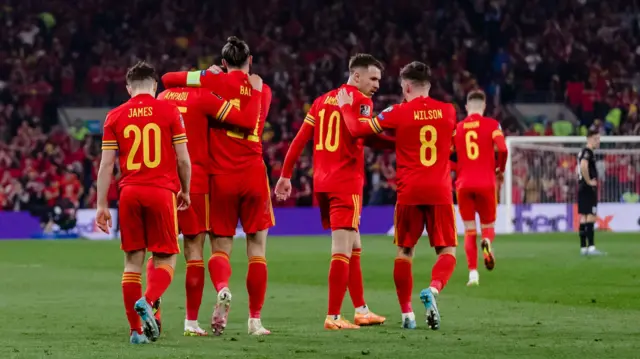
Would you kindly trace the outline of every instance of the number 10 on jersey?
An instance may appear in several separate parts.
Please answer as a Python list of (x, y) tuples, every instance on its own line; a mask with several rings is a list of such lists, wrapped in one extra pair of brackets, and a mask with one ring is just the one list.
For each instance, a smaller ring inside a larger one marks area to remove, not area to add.
[(326, 110), (323, 109), (318, 112), (319, 120), (319, 134), (318, 141), (315, 147), (315, 150), (320, 151), (326, 150), (330, 152), (335, 152), (339, 146), (340, 136), (340, 128), (341, 116), (340, 112), (336, 110), (332, 111), (328, 118), (327, 129), (326, 135), (324, 132), (325, 114)]

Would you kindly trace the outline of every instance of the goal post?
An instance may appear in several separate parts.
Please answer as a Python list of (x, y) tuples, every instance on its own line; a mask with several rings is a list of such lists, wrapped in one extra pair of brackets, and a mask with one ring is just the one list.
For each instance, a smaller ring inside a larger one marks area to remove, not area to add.
[[(578, 154), (586, 144), (586, 136), (507, 136), (506, 142), (509, 153), (501, 194), (504, 211), (498, 221), (502, 221), (501, 226), (506, 233), (523, 232), (541, 232), (574, 231), (578, 219), (575, 212), (578, 178)], [(614, 214), (609, 216), (609, 222), (619, 212), (618, 221), (622, 221), (623, 216), (628, 224), (617, 225), (617, 229), (610, 228), (608, 222), (599, 218), (596, 226), (603, 230), (640, 231), (640, 205), (638, 201), (640, 194), (640, 136), (606, 136), (602, 135), (600, 148), (594, 151), (597, 162), (599, 203), (604, 203)], [(525, 216), (522, 211), (530, 211)]]

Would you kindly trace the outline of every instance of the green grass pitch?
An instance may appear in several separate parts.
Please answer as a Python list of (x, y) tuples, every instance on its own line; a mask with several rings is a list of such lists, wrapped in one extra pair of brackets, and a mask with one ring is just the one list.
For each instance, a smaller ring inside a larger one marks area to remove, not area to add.
[[(553, 234), (498, 236), (495, 245), (497, 267), (491, 274), (480, 268), (481, 286), (466, 288), (466, 262), (462, 246), (458, 251), (458, 266), (451, 280), (438, 299), (443, 323), (439, 331), (428, 330), (423, 320), (423, 311), (416, 294), (428, 284), (434, 255), (426, 243), (419, 244), (414, 265), (414, 308), (420, 319), (418, 330), (410, 331), (399, 329), (400, 317), (392, 277), (395, 249), (389, 237), (365, 237), (362, 257), (367, 302), (373, 310), (388, 317), (385, 326), (364, 328), (358, 331), (326, 332), (322, 327), (326, 307), (327, 279), (330, 245), (327, 237), (271, 237), (268, 248), (269, 286), (262, 321), (273, 333), (270, 337), (256, 338), (246, 335), (247, 300), (245, 286), (246, 260), (243, 241), (238, 239), (232, 259), (234, 269), (231, 286), (234, 297), (229, 324), (223, 337), (182, 337), (184, 310), (184, 259), (180, 258), (174, 282), (164, 298), (163, 334), (158, 342), (144, 346), (128, 345), (128, 328), (121, 301), (120, 281), (123, 260), (117, 242), (63, 241), (0, 241), (0, 358), (59, 358), (70, 359), (115, 358), (163, 358), (180, 359), (211, 358), (465, 358), (640, 358), (640, 281), (639, 274), (640, 239), (637, 234), (597, 233), (598, 246), (609, 254), (601, 258), (579, 257), (576, 234)], [(214, 298), (213, 289), (208, 279), (199, 321), (207, 329)], [(347, 295), (342, 312), (351, 317), (354, 310)]]

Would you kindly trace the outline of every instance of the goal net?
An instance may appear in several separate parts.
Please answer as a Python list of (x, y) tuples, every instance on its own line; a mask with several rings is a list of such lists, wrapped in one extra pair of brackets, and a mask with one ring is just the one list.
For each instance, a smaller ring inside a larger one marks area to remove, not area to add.
[[(507, 143), (509, 154), (501, 196), (505, 207), (502, 218), (498, 218), (506, 232), (551, 232), (574, 231), (579, 225), (577, 212), (578, 170), (578, 154), (586, 144), (586, 137), (507, 137)], [(594, 151), (598, 173), (598, 209), (596, 227), (601, 230), (626, 231), (640, 231), (640, 136), (601, 136), (601, 147)]]

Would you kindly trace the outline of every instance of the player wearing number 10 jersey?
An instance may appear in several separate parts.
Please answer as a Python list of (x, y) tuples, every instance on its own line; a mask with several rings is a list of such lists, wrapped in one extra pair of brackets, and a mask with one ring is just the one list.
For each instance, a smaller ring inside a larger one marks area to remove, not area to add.
[[(230, 104), (230, 102), (208, 89), (183, 87), (166, 90), (158, 95), (158, 99), (166, 101), (177, 106), (184, 119), (187, 135), (189, 139), (188, 147), (192, 165), (191, 195), (192, 205), (186, 210), (178, 213), (178, 220), (179, 228), (184, 237), (185, 255), (187, 266), (185, 286), (186, 292), (186, 315), (184, 329), (184, 336), (204, 336), (208, 333), (200, 327), (197, 319), (204, 289), (205, 273), (203, 258), (203, 252), (205, 236), (210, 229), (209, 220), (209, 189), (210, 183), (209, 174), (212, 168), (211, 159), (209, 155), (209, 127), (219, 122), (236, 126), (249, 130), (253, 130), (260, 108), (262, 81), (258, 75), (251, 75), (249, 79), (253, 88), (254, 94), (245, 111), (241, 111)], [(159, 318), (159, 310), (155, 314)]]
[(210, 131), (211, 179), (211, 207), (210, 218), (213, 235), (212, 249), (213, 253), (208, 263), (211, 279), (218, 293), (218, 299), (212, 318), (212, 328), (215, 335), (221, 335), (226, 325), (231, 298), (228, 284), (231, 273), (229, 257), (239, 219), (247, 236), (247, 251), (249, 265), (246, 284), (249, 296), (249, 309), (248, 332), (253, 335), (265, 335), (271, 333), (261, 325), (260, 314), (267, 289), (266, 242), (268, 229), (275, 224), (270, 198), (270, 189), (262, 153), (261, 137), (271, 100), (271, 89), (264, 84), (261, 93), (252, 89), (248, 75), (252, 60), (248, 44), (232, 35), (222, 49), (223, 66), (229, 71), (225, 73), (214, 67), (211, 71), (171, 73), (162, 76), (166, 87), (184, 86), (209, 88), (230, 101), (232, 105), (244, 110), (254, 96), (261, 96), (260, 114), (253, 119), (255, 125), (248, 131), (226, 124), (218, 124)]
[[(154, 98), (157, 86), (154, 68), (141, 61), (127, 72), (127, 88), (132, 98), (124, 104), (109, 112), (105, 121), (102, 148), (102, 158), (98, 175), (98, 205), (96, 220), (99, 227), (108, 233), (111, 222), (106, 195), (118, 150), (122, 176), (119, 182), (120, 192), (121, 247), (125, 253), (125, 267), (122, 279), (122, 289), (125, 308), (130, 327), (131, 343), (138, 344), (157, 340), (160, 332), (151, 308), (171, 283), (176, 260), (174, 255), (179, 253), (178, 236), (177, 209), (186, 209), (190, 203), (189, 193), (191, 165), (186, 144), (187, 138), (180, 113), (174, 106)], [(147, 250), (153, 253), (153, 264), (147, 274), (147, 289), (143, 297), (141, 291), (141, 272)], [(176, 193), (182, 188), (177, 201)]]
[(430, 287), (421, 291), (420, 297), (427, 311), (427, 323), (434, 331), (440, 327), (440, 318), (435, 299), (436, 295), (444, 288), (454, 270), (456, 262), (455, 251), (457, 244), (449, 160), (456, 119), (455, 111), (452, 105), (440, 102), (429, 97), (430, 81), (430, 70), (424, 63), (412, 62), (400, 71), (401, 85), (406, 102), (386, 109), (371, 120), (359, 116), (352, 110), (359, 107), (356, 99), (343, 90), (337, 97), (351, 134), (362, 135), (381, 132), (385, 129), (394, 129), (396, 136), (397, 176), (398, 190), (395, 217), (395, 243), (398, 247), (394, 270), (394, 277), (398, 298), (402, 312), (402, 326), (410, 330), (416, 327), (414, 314), (411, 306), (412, 282), (412, 260), (415, 246), (426, 226), (431, 246), (435, 248), (438, 258), (433, 268)]
[[(458, 123), (455, 138), (455, 143), (457, 162), (456, 186), (459, 210), (465, 226), (465, 249), (470, 273), (467, 285), (479, 285), (479, 276), (477, 270), (477, 261), (478, 251), (477, 247), (476, 212), (480, 216), (483, 255), (486, 268), (491, 271), (494, 267), (495, 263), (491, 245), (495, 237), (494, 223), (496, 218), (497, 198), (496, 176), (501, 176), (505, 168), (507, 157), (507, 149), (503, 134), (497, 121), (483, 116), (486, 104), (486, 95), (481, 91), (471, 91), (467, 97), (467, 106), (468, 117)], [(496, 163), (496, 148), (498, 162)]]
[[(336, 100), (336, 95), (340, 89), (347, 89), (355, 94), (360, 101), (360, 106), (356, 110), (360, 116), (371, 119), (373, 105), (370, 96), (378, 89), (382, 66), (373, 56), (366, 54), (358, 54), (351, 58), (349, 65), (350, 76), (348, 83), (317, 98), (311, 107), (285, 158), (282, 175), (276, 187), (276, 195), (282, 200), (291, 194), (291, 177), (294, 165), (309, 139), (314, 138), (313, 168), (314, 172), (314, 192), (320, 206), (323, 228), (332, 230), (332, 257), (329, 273), (329, 300), (327, 316), (324, 325), (326, 329), (357, 329), (361, 325), (381, 324), (386, 319), (369, 311), (364, 299), (361, 267), (360, 263), (361, 245), (358, 229), (360, 218), (362, 193), (364, 181), (364, 159), (363, 140), (352, 137), (346, 127)], [(348, 287), (353, 304), (356, 309), (354, 324), (340, 317), (341, 307)]]

